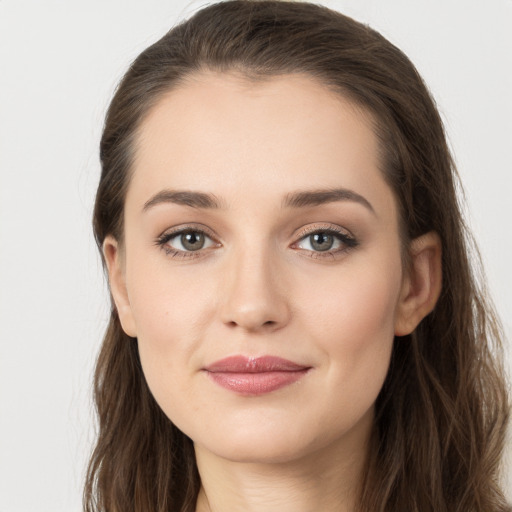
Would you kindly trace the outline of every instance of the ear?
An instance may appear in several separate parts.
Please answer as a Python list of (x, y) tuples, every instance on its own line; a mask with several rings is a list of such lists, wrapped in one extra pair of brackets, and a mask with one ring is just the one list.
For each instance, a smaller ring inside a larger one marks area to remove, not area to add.
[(125, 276), (124, 256), (118, 242), (114, 237), (109, 235), (105, 238), (102, 248), (107, 267), (110, 289), (123, 330), (129, 336), (136, 337), (136, 329), (131, 307), (127, 291)]
[(432, 311), (440, 295), (442, 287), (442, 264), (441, 259), (442, 249), (440, 237), (434, 232), (430, 232), (413, 240), (409, 248), (409, 266), (408, 271), (404, 278), (395, 320), (395, 336), (403, 336), (411, 333), (421, 321), (425, 317)]

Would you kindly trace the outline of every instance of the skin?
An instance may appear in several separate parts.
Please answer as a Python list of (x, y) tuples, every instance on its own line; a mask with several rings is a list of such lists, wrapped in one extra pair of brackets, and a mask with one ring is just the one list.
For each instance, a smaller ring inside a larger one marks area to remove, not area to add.
[[(196, 511), (348, 511), (353, 509), (372, 427), (374, 403), (387, 373), (394, 336), (408, 334), (433, 307), (440, 291), (440, 243), (432, 232), (407, 245), (412, 265), (407, 272), (403, 270), (396, 201), (382, 174), (370, 116), (308, 76), (290, 75), (253, 83), (235, 74), (202, 73), (194, 76), (160, 100), (141, 125), (133, 173), (126, 198), (124, 245), (109, 236), (104, 245), (113, 296), (125, 331), (138, 339), (142, 367), (153, 395), (167, 416), (193, 440), (202, 483)], [(262, 395), (246, 397), (214, 383), (202, 369), (215, 361), (237, 354), (248, 356), (275, 355), (311, 368), (298, 382)], [(283, 199), (296, 192), (321, 190), (346, 189), (365, 200), (351, 198), (304, 206), (283, 206)], [(212, 194), (221, 207), (215, 209), (174, 203), (159, 192), (172, 190)], [(163, 235), (184, 227), (204, 231), (208, 237), (202, 250), (186, 252), (179, 235), (161, 245)], [(334, 230), (357, 243), (336, 238), (331, 251), (316, 251), (307, 230)]]

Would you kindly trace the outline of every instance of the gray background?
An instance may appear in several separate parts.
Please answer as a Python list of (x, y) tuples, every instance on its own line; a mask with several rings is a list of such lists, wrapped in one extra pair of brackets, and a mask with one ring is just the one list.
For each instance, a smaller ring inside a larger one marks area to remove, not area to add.
[[(108, 314), (107, 291), (89, 227), (93, 198), (99, 175), (97, 148), (104, 112), (116, 83), (131, 60), (177, 21), (206, 3), (197, 1), (147, 0), (0, 0), (0, 512), (79, 512), (84, 468), (94, 434), (90, 389), (92, 367)], [(467, 193), (469, 219), (482, 252), (490, 287), (510, 338), (512, 331), (512, 275), (510, 264), (512, 249), (512, 171), (510, 151), (512, 143), (512, 0), (427, 0), (331, 0), (324, 3), (375, 27), (407, 53), (423, 75), (439, 104)], [(505, 485), (512, 496), (511, 477)]]

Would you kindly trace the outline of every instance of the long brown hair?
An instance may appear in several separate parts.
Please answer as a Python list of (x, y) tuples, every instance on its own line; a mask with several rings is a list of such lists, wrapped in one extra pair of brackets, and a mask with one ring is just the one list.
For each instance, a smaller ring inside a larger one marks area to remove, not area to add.
[[(124, 201), (130, 178), (138, 127), (157, 100), (189, 75), (200, 70), (237, 71), (256, 81), (284, 73), (306, 73), (371, 112), (380, 143), (382, 171), (393, 191), (400, 209), (404, 247), (414, 237), (435, 230), (443, 242), (443, 291), (434, 311), (422, 321), (413, 334), (395, 339), (388, 376), (376, 403), (375, 425), (359, 502), (359, 511), (495, 512), (509, 510), (499, 486), (499, 471), (509, 407), (501, 359), (501, 330), (476, 268), (480, 268), (470, 236), (462, 219), (457, 194), (459, 183), (436, 106), (415, 68), (405, 55), (373, 29), (319, 5), (281, 1), (233, 0), (209, 6), (174, 28), (135, 59), (120, 84), (108, 110), (101, 145), (102, 172), (94, 211), (94, 230), (99, 249), (109, 233), (122, 242)], [(99, 421), (98, 441), (90, 461), (84, 495), (86, 512), (193, 512), (200, 484), (191, 441), (162, 413), (149, 391), (140, 364), (137, 341), (123, 332), (114, 306), (96, 368), (94, 394)]]

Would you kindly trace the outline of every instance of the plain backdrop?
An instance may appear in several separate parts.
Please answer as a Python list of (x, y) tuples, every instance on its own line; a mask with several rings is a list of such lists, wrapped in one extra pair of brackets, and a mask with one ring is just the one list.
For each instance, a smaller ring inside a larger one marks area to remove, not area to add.
[[(106, 323), (108, 309), (107, 292), (90, 225), (93, 198), (100, 171), (97, 150), (105, 110), (115, 86), (128, 64), (141, 50), (165, 33), (171, 26), (204, 5), (205, 1), (139, 0), (0, 0), (0, 512), (79, 512), (84, 469), (95, 431), (90, 396), (92, 367)], [(441, 111), (466, 191), (470, 222), (482, 252), (490, 287), (510, 339), (512, 332), (512, 228), (512, 97), (512, 0), (331, 0), (324, 3), (373, 26), (407, 53), (429, 85)], [(512, 496), (512, 480), (507, 476), (506, 488)]]

